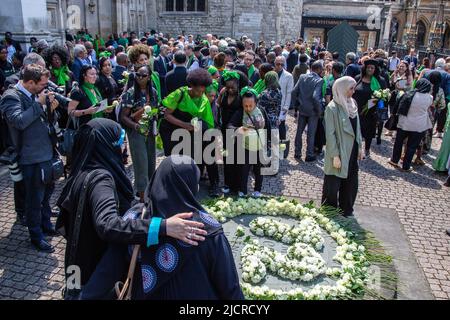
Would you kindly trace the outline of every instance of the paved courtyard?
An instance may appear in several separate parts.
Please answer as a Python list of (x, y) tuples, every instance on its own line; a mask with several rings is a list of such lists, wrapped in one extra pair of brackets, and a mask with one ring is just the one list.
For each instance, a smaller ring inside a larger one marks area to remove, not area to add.
[[(429, 285), (431, 292), (436, 299), (450, 299), (450, 238), (445, 233), (446, 228), (450, 228), (450, 190), (442, 186), (445, 176), (435, 174), (430, 165), (439, 150), (440, 140), (434, 140), (432, 152), (425, 157), (426, 165), (418, 168), (412, 173), (402, 173), (391, 168), (387, 162), (392, 150), (392, 143), (389, 137), (383, 137), (383, 142), (381, 146), (374, 145), (371, 158), (361, 162), (360, 183), (357, 206), (373, 209), (375, 215), (379, 208), (385, 208), (397, 216), (409, 244), (408, 248), (413, 253), (422, 272)], [(27, 229), (16, 222), (14, 208), (12, 183), (5, 167), (0, 167), (0, 299), (61, 299), (61, 290), (64, 279), (63, 265), (65, 242), (62, 237), (52, 238), (51, 242), (57, 250), (52, 254), (40, 253), (34, 250), (29, 242)], [(297, 162), (293, 157), (292, 147), (289, 158), (283, 161), (278, 176), (265, 178), (263, 189), (264, 194), (283, 195), (305, 199), (320, 200), (323, 177), (322, 169), (318, 163)], [(295, 133), (294, 120), (291, 116), (288, 120), (292, 145)], [(60, 181), (55, 191), (53, 201), (60, 192), (63, 182)], [(386, 226), (386, 233), (392, 229)]]

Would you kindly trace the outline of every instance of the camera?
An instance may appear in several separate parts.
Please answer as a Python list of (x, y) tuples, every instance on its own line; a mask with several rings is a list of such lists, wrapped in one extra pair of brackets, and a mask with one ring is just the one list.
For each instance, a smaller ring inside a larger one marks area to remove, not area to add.
[(59, 103), (60, 106), (67, 106), (69, 102), (73, 101), (72, 100), (64, 95), (65, 91), (65, 89), (61, 88), (53, 82), (49, 81), (46, 89), (54, 94), (55, 98)]
[(23, 180), (22, 172), (18, 163), (19, 156), (18, 154), (13, 147), (8, 147), (3, 154), (0, 155), (0, 163), (7, 165), (8, 165), (9, 170), (11, 179), (15, 182), (19, 182)]

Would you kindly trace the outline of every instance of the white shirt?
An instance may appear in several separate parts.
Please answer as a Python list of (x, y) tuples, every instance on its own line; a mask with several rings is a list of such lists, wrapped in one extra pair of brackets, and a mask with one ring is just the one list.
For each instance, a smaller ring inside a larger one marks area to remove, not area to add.
[(286, 118), (287, 110), (288, 112), (291, 102), (291, 94), (294, 87), (294, 84), (293, 77), (288, 71), (284, 70), (283, 71), (280, 77), (279, 82), (281, 88), (282, 98), (280, 114), (279, 119), (280, 121), (284, 121)]
[(389, 71), (395, 71), (397, 67), (400, 62), (400, 59), (398, 58), (392, 58), (392, 56), (389, 60)]
[(428, 111), (433, 102), (433, 98), (430, 94), (426, 93), (421, 93), (417, 92), (414, 96), (409, 110), (407, 116), (399, 115), (398, 127), (406, 131), (418, 132), (420, 133), (432, 128), (432, 124), (429, 115)]

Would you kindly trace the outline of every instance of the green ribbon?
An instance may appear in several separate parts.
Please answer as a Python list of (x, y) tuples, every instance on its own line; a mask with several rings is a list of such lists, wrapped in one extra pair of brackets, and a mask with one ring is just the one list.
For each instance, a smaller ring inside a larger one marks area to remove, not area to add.
[(219, 84), (217, 81), (218, 80), (213, 80), (212, 84), (206, 88), (206, 93), (209, 93), (215, 91), (213, 92), (218, 92)]
[(263, 79), (259, 79), (256, 84), (255, 84), (253, 88), (258, 94), (259, 96), (266, 88), (265, 81)]
[(159, 76), (157, 72), (152, 72), (151, 77), (151, 79), (156, 88), (158, 95), (158, 102), (161, 102), (161, 87), (160, 80)]
[(70, 80), (70, 78), (68, 74), (69, 72), (67, 65), (65, 65), (60, 68), (52, 68), (51, 70), (52, 74), (56, 77), (56, 81), (57, 85), (61, 86), (65, 86), (66, 82)]
[(211, 76), (212, 76), (218, 72), (218, 69), (216, 67), (212, 66), (210, 66), (207, 71), (208, 71)]
[[(83, 89), (89, 100), (90, 101), (92, 106), (94, 106), (99, 103), (102, 99), (102, 97), (99, 91), (95, 86), (94, 84), (89, 83), (85, 82), (82, 86)], [(92, 118), (98, 118), (103, 117), (103, 112), (99, 112), (99, 113), (94, 114), (93, 113)], [(94, 90), (95, 94), (93, 94), (91, 90)]]
[(240, 79), (240, 75), (235, 71), (224, 70), (222, 77), (225, 82), (230, 80), (235, 79), (239, 80)]
[(247, 86), (243, 88), (240, 93), (241, 96), (245, 95), (247, 92), (251, 92), (253, 94), (257, 97), (258, 97), (258, 92), (254, 89)]
[(248, 74), (248, 75), (249, 81), (255, 72), (255, 68), (253, 64), (249, 67)]
[(99, 59), (103, 57), (110, 58), (111, 54), (112, 53), (108, 51), (104, 51), (99, 54)]

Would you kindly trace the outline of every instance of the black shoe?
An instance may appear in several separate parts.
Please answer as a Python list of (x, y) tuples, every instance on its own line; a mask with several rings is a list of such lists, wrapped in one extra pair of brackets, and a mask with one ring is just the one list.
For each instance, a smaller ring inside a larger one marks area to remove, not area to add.
[(49, 229), (43, 229), (43, 232), (45, 236), (54, 237), (52, 236), (57, 236), (60, 234), (53, 228)]
[(377, 137), (377, 145), (381, 145), (382, 141), (381, 137)]
[(317, 160), (318, 159), (314, 156), (307, 156), (305, 160), (305, 162), (313, 162)]
[(295, 154), (294, 157), (296, 160), (301, 161), (301, 154)]
[(450, 235), (450, 229), (447, 229), (446, 232), (449, 237)]
[(446, 180), (446, 181), (443, 185), (447, 187), (450, 187), (450, 175)]
[(50, 253), (54, 252), (54, 248), (45, 240), (43, 239), (40, 241), (31, 241), (32, 244), (38, 251)]

